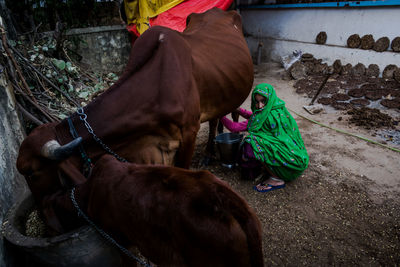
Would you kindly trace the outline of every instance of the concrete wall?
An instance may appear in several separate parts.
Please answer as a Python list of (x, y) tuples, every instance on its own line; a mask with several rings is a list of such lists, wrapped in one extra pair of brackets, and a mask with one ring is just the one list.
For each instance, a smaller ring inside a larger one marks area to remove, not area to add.
[[(366, 34), (372, 34), (375, 40), (385, 36), (391, 40), (400, 35), (399, 27), (400, 23), (400, 7), (350, 7), (346, 8), (300, 8), (258, 9), (241, 9), (244, 30), (253, 58), (257, 59), (257, 50), (259, 42), (263, 43), (261, 54), (262, 61), (270, 60), (279, 62), (282, 56), (290, 54), (295, 50), (300, 50), (312, 54), (317, 58), (323, 59), (326, 63), (331, 64), (337, 59), (341, 60), (342, 64), (351, 63), (353, 66), (358, 63), (362, 63), (367, 66), (373, 63), (379, 65), (381, 72), (388, 64), (395, 64), (400, 67), (400, 53), (388, 51), (382, 52), (376, 52), (372, 50), (353, 49), (347, 48), (347, 40), (350, 35), (359, 33), (360, 37)], [(320, 31), (325, 31), (328, 35), (326, 45), (316, 45), (316, 36)]]
[(81, 63), (96, 71), (103, 72), (121, 72), (127, 63), (131, 47), (129, 34), (125, 27), (126, 26), (115, 25), (113, 26), (106, 26), (86, 28), (74, 29), (67, 31), (67, 37), (72, 43), (71, 49), (83, 57), (82, 58)]
[[(16, 110), (13, 92), (11, 87), (7, 83), (4, 73), (0, 74), (0, 157), (0, 228), (3, 223), (6, 213), (11, 206), (17, 199), (17, 198), (28, 190), (24, 179), (17, 172), (15, 164), (19, 146), (24, 137), (24, 133), (18, 116)], [(0, 266), (6, 266), (7, 260), (2, 236), (0, 236)]]

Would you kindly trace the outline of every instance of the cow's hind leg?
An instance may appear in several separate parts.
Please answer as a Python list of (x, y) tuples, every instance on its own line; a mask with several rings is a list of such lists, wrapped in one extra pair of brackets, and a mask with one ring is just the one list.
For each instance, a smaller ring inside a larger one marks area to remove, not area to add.
[(239, 115), (240, 115), (238, 111), (236, 110), (234, 110), (231, 114), (231, 116), (234, 122), (238, 122), (239, 120)]
[(218, 120), (218, 124), (217, 128), (218, 134), (219, 134), (223, 133), (223, 129), (224, 127), (220, 120)]
[[(219, 119), (209, 120), (209, 135), (205, 155), (200, 165), (203, 166), (208, 166), (212, 160), (215, 156), (215, 151), (214, 140), (216, 136), (216, 131), (218, 131), (218, 135), (219, 134), (223, 133), (223, 125), (220, 121)], [(231, 113), (231, 116), (233, 120), (233, 121), (238, 122), (239, 120), (239, 114), (236, 110)]]
[(218, 119), (214, 119), (209, 121), (209, 134), (206, 149), (205, 154), (200, 164), (202, 166), (208, 166), (212, 160), (214, 157), (215, 159), (215, 152), (214, 139), (215, 139), (218, 122)]
[[(235, 110), (231, 114), (232, 119), (234, 122), (238, 122), (239, 120), (239, 114), (240, 116), (239, 112)], [(224, 133), (223, 132), (224, 127), (220, 120), (218, 120), (218, 124), (217, 128), (218, 134)]]

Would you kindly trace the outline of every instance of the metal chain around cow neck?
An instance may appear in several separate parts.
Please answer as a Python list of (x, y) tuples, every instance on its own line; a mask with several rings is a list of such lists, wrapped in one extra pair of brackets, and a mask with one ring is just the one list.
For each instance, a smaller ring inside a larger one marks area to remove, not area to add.
[[(121, 245), (116, 241), (108, 234), (96, 225), (80, 208), (78, 204), (75, 199), (75, 187), (73, 187), (71, 191), (70, 197), (72, 202), (74, 206), (78, 211), (78, 215), (84, 218), (86, 222), (90, 225), (104, 238), (114, 245), (129, 257), (136, 261), (140, 264), (148, 267), (152, 267), (135, 256), (131, 252)], [(77, 113), (84, 124), (88, 131), (93, 137), (95, 141), (101, 145), (103, 149), (120, 161), (123, 162), (128, 162), (127, 160), (121, 157), (113, 151), (106, 145), (102, 142), (100, 138), (96, 135), (90, 125), (87, 121), (87, 116), (82, 108), (77, 109)], [(89, 159), (86, 154), (81, 152), (81, 154), (85, 162), (85, 154), (89, 161), (87, 162), (91, 163)], [(72, 123), (69, 119), (69, 125), (73, 127)], [(71, 134), (75, 137), (73, 133)]]
[(102, 141), (94, 132), (87, 120), (87, 116), (85, 113), (83, 108), (82, 107), (77, 110), (77, 114), (79, 115), (81, 121), (83, 121), (85, 126), (90, 134), (91, 134), (96, 142), (101, 145), (104, 150), (108, 153), (112, 155), (117, 159), (122, 162), (128, 162), (127, 160), (117, 154), (112, 150), (105, 144)]
[(137, 257), (124, 247), (122, 246), (114, 239), (100, 228), (92, 221), (90, 219), (80, 208), (75, 198), (75, 187), (71, 189), (70, 197), (72, 202), (74, 206), (77, 210), (78, 212), (78, 216), (79, 216), (83, 217), (85, 221), (89, 223), (101, 236), (121, 250), (122, 252), (132, 259), (136, 261), (140, 264), (147, 267), (152, 267), (151, 265), (143, 261)]
[[(93, 165), (91, 160), (85, 151), (83, 146), (81, 142), (79, 145), (79, 149), (81, 156), (82, 159), (84, 163), (83, 164), (83, 169), (82, 171), (84, 175), (86, 178), (90, 176)], [(67, 118), (67, 119), (69, 127), (70, 133), (74, 139), (80, 138), (76, 130), (70, 117)]]

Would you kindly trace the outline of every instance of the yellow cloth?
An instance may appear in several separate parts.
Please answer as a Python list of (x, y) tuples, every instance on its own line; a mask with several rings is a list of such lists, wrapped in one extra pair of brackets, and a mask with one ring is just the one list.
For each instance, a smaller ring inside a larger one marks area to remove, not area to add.
[(149, 19), (154, 17), (162, 13), (184, 1), (185, 0), (128, 0), (124, 0), (125, 11), (128, 25), (131, 24), (136, 24), (137, 28), (137, 31), (141, 34), (149, 28)]

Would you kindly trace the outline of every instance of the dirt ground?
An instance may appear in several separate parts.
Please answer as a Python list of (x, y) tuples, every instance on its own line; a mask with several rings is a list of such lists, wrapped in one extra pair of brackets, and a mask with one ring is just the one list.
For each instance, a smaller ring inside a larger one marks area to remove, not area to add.
[[(203, 167), (227, 182), (248, 201), (249, 205), (255, 210), (263, 226), (263, 248), (266, 266), (324, 266), (329, 265), (356, 266), (399, 266), (400, 260), (400, 153), (379, 145), (323, 127), (304, 118), (305, 117), (332, 127), (365, 137), (379, 143), (400, 149), (400, 145), (396, 137), (400, 131), (398, 125), (393, 128), (366, 129), (349, 122), (351, 116), (344, 110), (336, 110), (326, 105), (324, 113), (312, 115), (306, 112), (302, 107), (309, 104), (311, 99), (305, 95), (298, 94), (293, 86), (295, 81), (282, 79), (284, 71), (278, 63), (268, 63), (256, 67), (255, 84), (267, 82), (274, 86), (278, 96), (285, 101), (288, 108), (297, 122), (310, 157), (309, 167), (302, 176), (282, 189), (266, 193), (259, 193), (251, 189), (256, 182), (240, 180), (239, 170), (222, 167), (217, 157), (208, 167)], [(192, 169), (198, 168), (207, 139), (208, 125), (203, 124), (198, 135)], [(400, 111), (382, 108), (381, 111), (391, 115), (394, 120), (399, 120)], [(248, 98), (241, 107), (250, 109), (250, 102)]]

